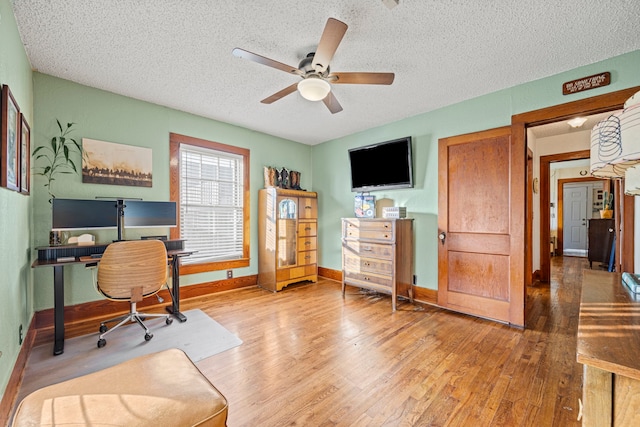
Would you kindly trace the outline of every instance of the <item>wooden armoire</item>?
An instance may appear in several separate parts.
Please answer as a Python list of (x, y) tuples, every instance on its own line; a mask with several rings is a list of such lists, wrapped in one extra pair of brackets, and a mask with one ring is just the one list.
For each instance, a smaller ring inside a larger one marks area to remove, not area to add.
[(305, 191), (275, 188), (267, 188), (259, 191), (258, 242), (259, 246), (258, 285), (268, 290), (279, 291), (290, 284), (305, 281), (317, 282), (317, 193)]

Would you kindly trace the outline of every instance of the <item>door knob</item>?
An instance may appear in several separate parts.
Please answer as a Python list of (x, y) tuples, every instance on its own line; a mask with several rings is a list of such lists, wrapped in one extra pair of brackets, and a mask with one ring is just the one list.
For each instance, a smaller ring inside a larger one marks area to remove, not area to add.
[(443, 245), (444, 245), (446, 237), (446, 233), (444, 231), (442, 232), (438, 235), (438, 237)]

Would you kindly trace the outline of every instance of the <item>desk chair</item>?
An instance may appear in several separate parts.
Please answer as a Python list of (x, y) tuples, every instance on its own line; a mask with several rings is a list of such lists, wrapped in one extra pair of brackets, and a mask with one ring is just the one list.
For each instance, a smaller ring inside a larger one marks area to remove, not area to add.
[[(136, 241), (123, 241), (110, 244), (105, 251), (97, 267), (97, 277), (95, 282), (97, 290), (109, 300), (130, 302), (130, 314), (102, 322), (100, 326), (100, 336), (97, 344), (99, 348), (106, 346), (106, 335), (121, 326), (129, 322), (137, 322), (145, 331), (145, 341), (149, 341), (153, 336), (143, 322), (144, 317), (164, 317), (167, 325), (171, 324), (173, 320), (169, 314), (156, 314), (138, 313), (136, 306), (137, 302), (141, 301), (146, 297), (155, 295), (167, 283), (168, 275), (166, 247), (163, 242), (156, 240), (140, 240)], [(109, 330), (105, 324), (116, 321), (120, 322)]]

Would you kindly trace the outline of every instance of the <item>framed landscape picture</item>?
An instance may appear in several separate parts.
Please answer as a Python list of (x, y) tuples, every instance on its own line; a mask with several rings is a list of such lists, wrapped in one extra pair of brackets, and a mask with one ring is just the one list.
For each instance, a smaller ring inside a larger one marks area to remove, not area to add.
[(82, 138), (82, 148), (86, 155), (83, 159), (82, 168), (82, 182), (87, 183), (146, 187), (152, 187), (152, 148), (135, 146)]
[(24, 194), (28, 195), (30, 191), (30, 128), (23, 113), (21, 114), (20, 151), (20, 192)]
[(1, 134), (0, 138), (1, 142), (0, 165), (0, 186), (13, 190), (20, 191), (19, 181), (20, 175), (19, 141), (20, 137), (20, 114), (18, 106), (10, 91), (9, 86), (5, 85), (2, 88), (1, 100), (2, 98), (1, 111)]

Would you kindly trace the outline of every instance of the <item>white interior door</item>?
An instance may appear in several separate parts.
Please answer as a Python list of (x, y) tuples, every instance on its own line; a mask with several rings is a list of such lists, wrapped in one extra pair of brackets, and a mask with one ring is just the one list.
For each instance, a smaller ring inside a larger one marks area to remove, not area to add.
[(587, 220), (592, 214), (587, 210), (589, 193), (587, 185), (565, 184), (563, 187), (563, 254), (571, 256), (587, 256)]

